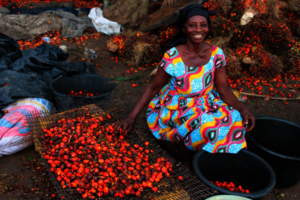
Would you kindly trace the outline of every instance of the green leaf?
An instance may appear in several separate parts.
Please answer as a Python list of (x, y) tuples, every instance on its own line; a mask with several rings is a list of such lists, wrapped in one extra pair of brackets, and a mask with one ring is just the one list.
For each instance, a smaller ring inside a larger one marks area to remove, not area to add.
[(9, 186), (5, 185), (5, 189), (8, 189), (8, 187)]
[(139, 86), (140, 85), (137, 85), (138, 91), (141, 92), (141, 90)]
[(290, 49), (293, 50), (294, 50), (294, 46), (293, 48)]
[(256, 49), (256, 47), (253, 47), (253, 51), (257, 50)]
[(298, 50), (297, 48), (297, 55), (299, 52), (300, 47)]
[(34, 159), (30, 156), (28, 156), (29, 161), (30, 160), (32, 160)]

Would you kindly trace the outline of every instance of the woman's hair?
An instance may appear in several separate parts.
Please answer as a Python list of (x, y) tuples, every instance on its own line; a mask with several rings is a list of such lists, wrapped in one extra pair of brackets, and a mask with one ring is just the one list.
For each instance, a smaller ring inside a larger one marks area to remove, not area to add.
[(180, 44), (184, 44), (188, 41), (186, 39), (186, 35), (182, 30), (186, 22), (189, 18), (193, 16), (198, 15), (204, 16), (207, 20), (209, 25), (210, 25), (210, 16), (216, 15), (217, 13), (217, 11), (208, 11), (208, 9), (201, 5), (197, 4), (193, 4), (193, 5), (186, 6), (185, 8), (181, 9), (179, 13), (178, 26), (178, 30), (175, 36), (171, 39), (170, 44), (171, 47), (174, 47)]

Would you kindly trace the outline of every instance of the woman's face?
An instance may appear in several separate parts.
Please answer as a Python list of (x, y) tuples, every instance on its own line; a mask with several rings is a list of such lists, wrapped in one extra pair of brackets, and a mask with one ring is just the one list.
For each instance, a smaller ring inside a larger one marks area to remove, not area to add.
[(203, 42), (209, 32), (208, 23), (207, 19), (203, 16), (199, 15), (194, 15), (196, 16), (191, 17), (187, 20), (183, 29), (183, 31), (186, 35), (187, 36), (187, 40), (189, 40), (193, 43), (199, 43)]

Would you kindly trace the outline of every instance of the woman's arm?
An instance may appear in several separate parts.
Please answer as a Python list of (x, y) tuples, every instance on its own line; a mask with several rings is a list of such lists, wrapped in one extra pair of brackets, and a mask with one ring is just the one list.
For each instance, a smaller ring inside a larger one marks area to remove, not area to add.
[[(215, 78), (214, 80), (216, 89), (220, 96), (223, 101), (230, 106), (239, 111), (243, 119), (247, 126), (249, 124), (247, 127), (247, 131), (251, 131), (254, 128), (255, 124), (255, 119), (254, 117), (242, 103), (238, 100), (229, 87), (227, 82), (226, 69), (225, 67), (215, 68)], [(250, 119), (250, 124), (249, 122)]]
[(153, 80), (148, 86), (142, 96), (137, 103), (133, 110), (126, 119), (114, 124), (114, 128), (115, 130), (119, 130), (126, 131), (126, 132), (130, 131), (134, 123), (134, 122), (138, 116), (145, 107), (147, 105), (148, 105), (153, 98), (162, 88), (166, 84), (168, 80), (171, 76), (167, 73), (164, 71), (162, 67), (158, 67), (157, 73), (156, 74)]

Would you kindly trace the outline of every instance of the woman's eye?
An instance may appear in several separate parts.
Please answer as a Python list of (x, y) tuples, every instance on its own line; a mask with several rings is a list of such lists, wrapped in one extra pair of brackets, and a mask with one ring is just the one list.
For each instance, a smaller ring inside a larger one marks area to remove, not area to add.
[(201, 24), (201, 27), (206, 27), (208, 25), (206, 24)]
[(191, 24), (190, 27), (195, 27), (195, 24)]

